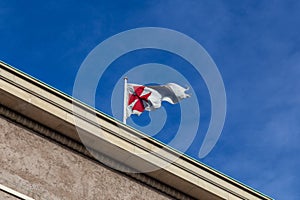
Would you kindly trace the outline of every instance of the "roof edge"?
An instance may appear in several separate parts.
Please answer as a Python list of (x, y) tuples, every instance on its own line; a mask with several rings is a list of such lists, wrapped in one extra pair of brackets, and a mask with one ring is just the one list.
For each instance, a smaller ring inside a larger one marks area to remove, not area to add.
[[(55, 129), (70, 138), (81, 143), (79, 135), (70, 132), (75, 130), (74, 128), (74, 119), (66, 119), (63, 115), (67, 115), (70, 116), (75, 114), (78, 116), (74, 116), (87, 123), (93, 128), (104, 128), (98, 126), (96, 121), (101, 119), (109, 129), (105, 130), (111, 134), (113, 134), (120, 139), (126, 140), (136, 148), (142, 149), (144, 152), (147, 148), (142, 145), (139, 145), (139, 141), (146, 146), (151, 146), (151, 148), (162, 148), (166, 149), (168, 155), (173, 155), (178, 156), (180, 160), (172, 163), (172, 167), (177, 170), (183, 170), (181, 171), (194, 177), (194, 181), (191, 185), (197, 188), (197, 183), (199, 183), (199, 179), (207, 182), (222, 190), (226, 190), (222, 185), (216, 183), (217, 180), (225, 183), (244, 192), (254, 196), (260, 199), (273, 199), (232, 178), (186, 155), (182, 155), (180, 152), (152, 138), (146, 136), (142, 133), (99, 111), (42, 82), (1, 61), (0, 62), (0, 81), (7, 83), (6, 87), (1, 85), (0, 90), (8, 98), (15, 95), (7, 88), (13, 87), (15, 91), (21, 91), (15, 102), (4, 102), (5, 106), (6, 106), (13, 110), (29, 117), (47, 126), (47, 119), (53, 120), (53, 124), (49, 127), (55, 130)], [(15, 105), (21, 103), (29, 107), (32, 106), (36, 112), (48, 112), (46, 119), (42, 119), (34, 117), (34, 113), (29, 114), (27, 110), (21, 110)], [(113, 126), (127, 133), (121, 137), (116, 131), (110, 129)], [(79, 107), (85, 116), (79, 113), (75, 113), (71, 110), (74, 105)], [(46, 105), (58, 111), (55, 115), (51, 111), (50, 114), (44, 106)], [(227, 189), (227, 192), (235, 196), (239, 196), (242, 198), (244, 194), (240, 195), (234, 192), (232, 189)], [(165, 170), (168, 175), (172, 174), (176, 177), (176, 173), (172, 172), (172, 168), (167, 170), (163, 169), (161, 173)], [(72, 130), (69, 132), (64, 132), (59, 126), (69, 127)], [(207, 174), (217, 179), (216, 180), (212, 180), (205, 178)], [(138, 142), (129, 140), (131, 139), (129, 135), (135, 136), (135, 140), (139, 139)], [(33, 97), (37, 103), (34, 106), (32, 102)], [(155, 174), (148, 173), (149, 175), (158, 178)], [(90, 130), (84, 130), (90, 134), (93, 134)], [(185, 184), (190, 181), (187, 179), (183, 181)], [(167, 159), (161, 155), (160, 159)], [(37, 90), (42, 91), (42, 93), (38, 93)], [(64, 113), (62, 116), (58, 113)], [(100, 140), (99, 136), (95, 136)], [(81, 127), (80, 128), (85, 129), (85, 127)], [(130, 150), (126, 149), (124, 152)], [(97, 120), (95, 120), (95, 115)]]

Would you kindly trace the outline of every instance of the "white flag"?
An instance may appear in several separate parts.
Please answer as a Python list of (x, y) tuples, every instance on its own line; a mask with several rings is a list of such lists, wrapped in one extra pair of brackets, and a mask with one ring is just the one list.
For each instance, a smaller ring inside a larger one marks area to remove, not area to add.
[(161, 107), (162, 101), (166, 101), (172, 104), (175, 104), (182, 100), (182, 99), (190, 97), (190, 95), (185, 93), (189, 88), (184, 88), (177, 84), (173, 83), (169, 83), (164, 85), (146, 86), (134, 84), (127, 84), (127, 96), (128, 104), (126, 110), (126, 118), (130, 116), (131, 114), (135, 114), (140, 115), (144, 110), (151, 111)]

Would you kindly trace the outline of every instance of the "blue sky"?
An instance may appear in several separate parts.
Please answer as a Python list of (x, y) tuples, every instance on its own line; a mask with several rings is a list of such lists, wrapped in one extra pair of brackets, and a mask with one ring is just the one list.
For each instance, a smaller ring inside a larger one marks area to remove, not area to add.
[[(195, 140), (186, 153), (206, 164), (272, 197), (276, 199), (299, 199), (300, 195), (299, 167), (300, 115), (300, 47), (300, 5), (299, 1), (284, 0), (280, 1), (266, 0), (232, 1), (181, 1), (177, 0), (155, 1), (88, 1), (50, 1), (46, 3), (39, 1), (0, 1), (0, 59), (5, 62), (72, 96), (73, 86), (77, 72), (86, 56), (101, 42), (110, 37), (125, 30), (142, 27), (164, 27), (184, 33), (202, 45), (214, 60), (223, 78), (227, 97), (227, 115), (222, 135), (213, 150), (203, 159), (196, 158), (210, 119), (210, 103), (207, 89), (201, 77), (197, 78), (199, 84), (193, 86), (201, 106), (201, 123)], [(113, 88), (122, 75), (122, 71), (114, 69), (119, 65), (125, 66), (124, 72), (134, 66), (155, 62), (174, 67), (179, 71), (188, 68), (188, 63), (174, 55), (161, 51), (148, 49), (129, 53), (114, 62), (100, 81), (108, 83), (97, 91), (96, 107), (105, 113), (112, 114), (112, 109), (105, 105), (111, 102)], [(155, 137), (167, 142), (170, 135), (165, 134), (174, 130), (173, 122), (177, 120), (180, 108), (165, 104), (164, 110), (171, 113), (163, 132), (158, 133)], [(149, 114), (145, 114), (139, 118), (132, 118), (136, 123), (142, 126), (149, 124)], [(193, 79), (193, 71), (181, 72), (189, 79)]]

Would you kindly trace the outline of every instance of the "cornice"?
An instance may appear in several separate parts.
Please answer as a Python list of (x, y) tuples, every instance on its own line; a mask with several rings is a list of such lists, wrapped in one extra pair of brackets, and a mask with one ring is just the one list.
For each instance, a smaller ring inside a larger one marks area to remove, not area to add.
[[(125, 172), (138, 165), (157, 165), (159, 168), (161, 163), (169, 163), (168, 167), (161, 167), (157, 173), (124, 173), (135, 178), (176, 198), (184, 199), (187, 195), (195, 198), (205, 199), (209, 198), (216, 199), (272, 199), (247, 186), (201, 163), (194, 160), (126, 125), (116, 120), (49, 86), (11, 67), (4, 63), (0, 62), (0, 103), (3, 109), (9, 110), (14, 113), (9, 118), (41, 134), (75, 150), (86, 156), (90, 157), (112, 168)], [(89, 150), (86, 150), (81, 138), (78, 134), (78, 129), (82, 130), (85, 136), (98, 142), (98, 145), (88, 146)], [(100, 147), (102, 144), (106, 145), (109, 155), (105, 154)], [(126, 158), (130, 158), (134, 161), (131, 163), (119, 157), (120, 153)], [(169, 157), (173, 156), (179, 158), (173, 162), (169, 162)], [(97, 133), (103, 131), (105, 138)], [(163, 149), (163, 152), (156, 152), (155, 149)], [(74, 112), (74, 107), (79, 110)], [(81, 122), (76, 125), (76, 121)], [(139, 169), (133, 169), (139, 171)]]

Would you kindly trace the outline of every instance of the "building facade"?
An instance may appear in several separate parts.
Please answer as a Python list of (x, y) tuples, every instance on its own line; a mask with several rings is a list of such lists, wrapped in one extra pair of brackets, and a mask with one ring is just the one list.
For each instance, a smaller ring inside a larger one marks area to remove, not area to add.
[[(0, 170), (0, 199), (123, 199), (186, 199), (215, 200), (226, 199), (230, 200), (245, 199), (272, 199), (216, 171), (201, 163), (180, 154), (176, 151), (104, 114), (50, 87), (2, 62), (0, 66)], [(170, 162), (170, 158), (177, 158)]]

